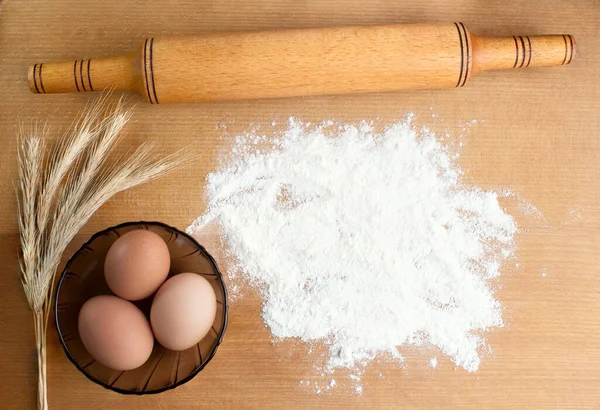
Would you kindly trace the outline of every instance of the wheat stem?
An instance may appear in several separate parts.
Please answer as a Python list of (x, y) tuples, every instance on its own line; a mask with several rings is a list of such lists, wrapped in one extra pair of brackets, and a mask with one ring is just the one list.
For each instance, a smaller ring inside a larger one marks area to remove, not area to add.
[(46, 379), (47, 381), (46, 364), (46, 324), (43, 312), (34, 312), (34, 323), (36, 340), (36, 344), (38, 367), (38, 410), (48, 410), (47, 391), (47, 386)]

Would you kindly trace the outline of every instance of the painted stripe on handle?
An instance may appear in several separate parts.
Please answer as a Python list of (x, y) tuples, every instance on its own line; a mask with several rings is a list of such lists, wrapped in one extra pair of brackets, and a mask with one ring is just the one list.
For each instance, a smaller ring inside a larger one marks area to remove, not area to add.
[(529, 40), (529, 36), (525, 36), (526, 40), (527, 38), (527, 43), (529, 46), (529, 58), (527, 60), (527, 65), (524, 67), (529, 67), (529, 65), (531, 62), (531, 57), (533, 54), (533, 52), (531, 46), (531, 40)]
[(147, 51), (148, 39), (146, 39), (144, 45), (144, 55), (143, 59), (144, 63), (144, 73), (146, 88), (147, 93), (148, 97), (148, 100), (152, 103), (151, 95), (150, 93), (148, 77), (147, 62)]
[(573, 55), (574, 46), (572, 37), (570, 36), (572, 35), (568, 35), (569, 40), (570, 44), (570, 54), (569, 59), (566, 64), (568, 64), (572, 61)]
[(42, 73), (43, 63), (40, 63), (39, 70), (39, 80), (41, 89), (43, 93), (46, 93), (45, 90), (43, 83), (42, 77)]
[(87, 74), (89, 86), (91, 91), (94, 91), (92, 84), (90, 70), (91, 59), (88, 59), (87, 64)]
[(519, 49), (517, 40), (515, 36), (513, 36), (513, 39), (515, 43), (516, 52), (515, 63), (514, 62), (513, 68), (516, 68), (519, 58)]
[(83, 60), (81, 60), (80, 63), (79, 69), (83, 91), (87, 91), (85, 85), (83, 77)]
[(526, 55), (526, 49), (524, 40), (522, 36), (519, 36), (520, 41), (523, 49), (523, 56), (522, 61), (519, 67), (520, 68), (522, 68), (524, 66)]
[(458, 88), (461, 82), (463, 73), (464, 57), (464, 49), (462, 35), (459, 25), (456, 23), (454, 23), (457, 29), (459, 35), (459, 39), (461, 51), (461, 60), (459, 77), (456, 86)]
[(80, 91), (79, 85), (77, 79), (77, 59), (74, 63), (73, 70), (74, 80), (76, 87), (77, 91), (80, 92), (81, 90)]
[(33, 70), (33, 74), (34, 86), (37, 93), (41, 93), (40, 92), (38, 88), (36, 76), (36, 71), (38, 64), (35, 64)]
[(463, 23), (459, 23), (463, 29), (465, 37), (466, 47), (465, 46), (466, 52), (466, 69), (464, 78), (461, 87), (465, 85), (468, 78), (470, 61), (469, 40), (467, 31)]
[(567, 59), (568, 55), (568, 46), (567, 41), (565, 35), (562, 35), (564, 41), (565, 47), (565, 55), (562, 63), (560, 64), (563, 65), (564, 65)]
[(149, 56), (150, 62), (150, 74), (152, 82), (152, 89), (154, 97), (155, 103), (157, 104), (159, 103), (156, 92), (154, 75), (153, 74), (153, 46), (154, 38), (151, 38), (150, 43), (150, 52)]

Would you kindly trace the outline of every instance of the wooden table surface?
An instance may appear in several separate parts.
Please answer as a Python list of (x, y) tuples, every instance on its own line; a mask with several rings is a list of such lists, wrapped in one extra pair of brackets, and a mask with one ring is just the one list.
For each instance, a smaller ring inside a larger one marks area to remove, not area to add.
[[(506, 308), (506, 327), (492, 332), (488, 339), (494, 353), (485, 357), (479, 371), (473, 374), (457, 369), (436, 350), (402, 349), (407, 358), (406, 367), (377, 362), (366, 369), (362, 397), (352, 393), (346, 371), (335, 374), (340, 385), (330, 394), (317, 395), (298, 384), (300, 379), (313, 379), (313, 358), (307, 357), (306, 348), (291, 341), (273, 344), (260, 316), (260, 300), (252, 294), (232, 304), (227, 335), (213, 362), (191, 382), (175, 390), (148, 397), (121, 396), (89, 382), (66, 360), (53, 329), (49, 331), (49, 403), (51, 409), (136, 409), (365, 407), (374, 408), (463, 408), (600, 409), (600, 208), (597, 203), (600, 187), (600, 3), (596, 0), (547, 0), (543, 2), (442, 0), (425, 1), (361, 0), (267, 0), (171, 1), (3, 0), (0, 4), (0, 201), (0, 409), (23, 409), (35, 407), (36, 369), (32, 319), (17, 276), (17, 224), (12, 182), (16, 174), (16, 134), (19, 121), (43, 120), (57, 133), (90, 101), (91, 95), (34, 95), (27, 89), (26, 68), (35, 62), (104, 56), (133, 51), (145, 37), (221, 31), (463, 20), (475, 34), (503, 35), (569, 33), (577, 39), (578, 54), (571, 66), (484, 73), (474, 78), (465, 89), (191, 105), (137, 105), (122, 150), (149, 139), (164, 153), (186, 146), (201, 156), (191, 167), (114, 198), (93, 217), (64, 256), (96, 231), (127, 220), (158, 220), (183, 228), (205, 210), (204, 179), (218, 164), (218, 152), (230, 144), (233, 135), (254, 126), (270, 127), (271, 122), (284, 123), (290, 115), (309, 122), (330, 119), (345, 122), (364, 119), (390, 123), (413, 111), (420, 122), (463, 137), (464, 149), (460, 161), (471, 181), (486, 188), (510, 187), (544, 215), (538, 219), (513, 210), (521, 228), (517, 262), (504, 267), (498, 298)], [(210, 251), (220, 253), (216, 232), (209, 232), (202, 236)], [(425, 364), (433, 353), (441, 360), (434, 371)], [(479, 121), (464, 133), (464, 123), (474, 119)]]

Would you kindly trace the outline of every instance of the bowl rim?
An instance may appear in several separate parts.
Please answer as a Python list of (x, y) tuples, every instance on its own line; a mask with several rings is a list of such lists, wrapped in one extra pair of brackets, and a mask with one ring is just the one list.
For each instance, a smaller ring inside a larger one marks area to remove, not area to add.
[[(209, 252), (195, 239), (189, 234), (174, 227), (158, 221), (131, 221), (112, 226), (103, 230), (99, 231), (94, 234), (74, 252), (67, 262), (62, 272), (58, 281), (54, 296), (54, 321), (60, 343), (65, 354), (71, 363), (87, 378), (93, 382), (107, 389), (121, 394), (130, 395), (143, 395), (156, 394), (179, 387), (193, 379), (213, 358), (222, 342), (228, 323), (228, 299), (227, 291), (222, 274), (215, 260)], [(180, 381), (166, 387), (150, 391), (127, 390), (111, 386), (93, 377), (84, 370), (77, 362), (68, 349), (58, 322), (58, 296), (64, 280), (75, 257), (87, 246), (98, 237), (116, 229), (139, 225), (154, 225), (163, 228), (171, 229), (190, 240), (202, 250), (214, 266), (216, 270), (218, 278), (223, 290), (225, 298), (223, 306), (224, 310), (224, 326), (217, 338), (217, 343), (207, 358), (205, 362), (187, 376)]]

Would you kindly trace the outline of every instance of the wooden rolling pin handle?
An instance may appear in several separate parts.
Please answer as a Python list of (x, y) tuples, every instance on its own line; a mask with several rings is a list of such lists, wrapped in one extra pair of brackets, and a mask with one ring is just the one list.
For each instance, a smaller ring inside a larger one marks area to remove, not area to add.
[(96, 91), (102, 91), (106, 89), (141, 91), (142, 86), (139, 65), (139, 58), (137, 53), (130, 55), (97, 59), (87, 59), (63, 62), (56, 62), (35, 64), (28, 69), (28, 79), (29, 87), (32, 92), (41, 94), (50, 93), (62, 93)]
[(486, 37), (472, 36), (473, 46), (473, 72), (517, 68), (553, 66), (569, 64), (575, 56), (576, 46), (574, 38), (570, 35), (545, 35), (541, 36)]

